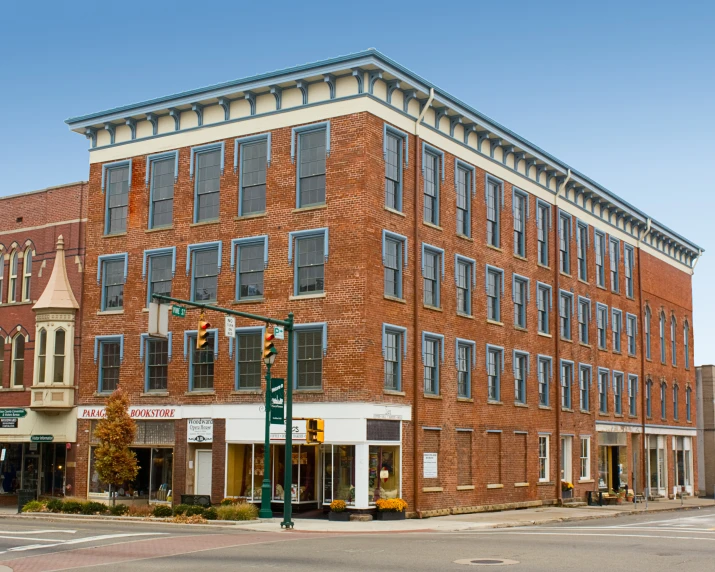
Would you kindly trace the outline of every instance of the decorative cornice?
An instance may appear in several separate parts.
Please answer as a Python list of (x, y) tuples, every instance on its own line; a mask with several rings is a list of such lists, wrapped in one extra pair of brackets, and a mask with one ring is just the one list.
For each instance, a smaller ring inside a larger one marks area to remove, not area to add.
[(169, 111), (169, 115), (174, 119), (175, 127), (175, 131), (179, 131), (180, 129), (181, 114), (181, 110), (180, 110), (176, 108), (170, 108)]
[(191, 108), (191, 110), (195, 112), (197, 116), (198, 124), (198, 126), (203, 126), (203, 115), (204, 107), (202, 104), (198, 103), (192, 103)]
[(383, 71), (378, 69), (379, 70), (371, 70), (368, 74), (368, 91), (369, 95), (374, 93), (374, 84), (378, 79), (382, 79), (383, 75)]
[(218, 98), (218, 105), (221, 106), (224, 111), (224, 120), (227, 121), (230, 119), (230, 110), (231, 100), (227, 97)]
[(282, 87), (275, 85), (269, 88), (270, 93), (274, 96), (276, 103), (276, 109), (279, 110), (282, 108)]
[(250, 116), (256, 115), (256, 95), (253, 91), (248, 91), (244, 93), (244, 99), (249, 102), (250, 110)]
[(136, 120), (133, 118), (126, 118), (125, 120), (125, 124), (130, 127), (131, 136), (131, 140), (135, 140), (136, 138)]
[(146, 120), (149, 121), (152, 126), (152, 134), (155, 135), (158, 133), (158, 123), (159, 119), (157, 115), (154, 113), (147, 113), (146, 116)]
[(401, 84), (400, 80), (392, 80), (387, 82), (386, 83), (387, 87), (386, 98), (387, 103), (392, 104), (392, 96), (395, 90), (400, 90)]
[(107, 123), (104, 125), (104, 129), (109, 132), (110, 136), (110, 144), (114, 144), (115, 142), (116, 129), (116, 125), (112, 123)]
[(330, 100), (335, 99), (336, 95), (336, 77), (332, 74), (324, 74), (324, 82), (328, 84), (329, 88)]
[(308, 104), (308, 85), (306, 81), (300, 80), (296, 82), (296, 87), (301, 91), (302, 95), (302, 104), (304, 105)]

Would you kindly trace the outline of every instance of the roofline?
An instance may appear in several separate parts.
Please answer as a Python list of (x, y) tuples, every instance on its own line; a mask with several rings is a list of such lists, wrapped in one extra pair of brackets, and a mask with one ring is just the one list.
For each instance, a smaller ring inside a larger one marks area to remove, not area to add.
[(11, 195), (0, 196), (0, 201), (4, 200), (17, 198), (46, 192), (71, 187), (88, 184), (88, 181), (77, 181), (75, 182), (62, 184), (41, 189), (19, 193)]
[[(698, 245), (655, 219), (594, 180), (513, 131), (395, 61), (373, 47), (363, 51), (328, 59), (238, 79), (148, 100), (85, 115), (68, 118), (64, 122), (72, 129), (78, 129), (100, 121), (111, 121), (120, 117), (110, 117), (121, 113), (125, 117), (134, 113), (146, 112), (146, 108), (171, 103), (172, 106), (189, 104), (189, 101), (179, 101), (188, 98), (195, 102), (198, 97), (213, 98), (228, 93), (253, 88), (249, 84), (259, 82), (264, 83), (270, 80), (290, 81), (293, 74), (343, 64), (350, 62), (352, 67), (383, 63), (404, 75), (423, 92), (429, 93), (430, 89), (452, 109), (459, 107), (513, 139), (532, 153), (539, 154), (565, 171), (571, 170), (572, 178), (577, 178), (601, 191), (615, 201), (619, 202), (645, 219), (649, 219), (664, 231), (702, 253), (704, 249)], [(320, 73), (325, 73), (329, 70), (323, 69)]]

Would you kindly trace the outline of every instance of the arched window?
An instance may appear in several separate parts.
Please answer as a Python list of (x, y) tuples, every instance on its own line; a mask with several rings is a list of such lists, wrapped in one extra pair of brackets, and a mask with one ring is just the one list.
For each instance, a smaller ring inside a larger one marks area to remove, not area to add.
[(644, 329), (646, 341), (646, 358), (651, 360), (651, 313), (650, 309), (647, 305), (645, 310), (644, 325)]
[(65, 351), (65, 340), (66, 336), (64, 330), (60, 329), (55, 332), (54, 357), (54, 370), (53, 383), (63, 383), (64, 379)]
[(691, 416), (692, 412), (691, 409), (692, 405), (691, 400), (691, 393), (692, 391), (690, 387), (686, 387), (686, 418), (687, 422), (691, 422), (692, 418)]
[(38, 358), (37, 360), (38, 366), (37, 383), (45, 383), (46, 361), (47, 333), (44, 328), (39, 331), (38, 348)]
[(3, 387), (4, 365), (5, 339), (2, 333), (0, 331), (0, 387)]
[(678, 420), (678, 412), (679, 392), (679, 388), (677, 384), (674, 384), (673, 389), (673, 418), (674, 420)]
[(666, 418), (666, 390), (667, 386), (665, 381), (661, 381), (661, 386), (660, 396), (661, 402), (661, 417), (664, 421)]
[(648, 379), (646, 383), (646, 415), (648, 419), (652, 418), (652, 394), (653, 384), (652, 380)]
[(10, 260), (9, 279), (8, 296), (8, 302), (11, 303), (16, 301), (16, 293), (18, 270), (19, 265), (18, 252), (16, 251), (11, 254)]
[(676, 341), (676, 337), (677, 333), (676, 328), (676, 321), (675, 316), (671, 316), (671, 355), (672, 365), (675, 366), (677, 362)]
[(11, 382), (12, 386), (23, 386), (24, 366), (25, 340), (24, 335), (20, 334), (13, 338), (12, 347)]
[(661, 357), (661, 363), (665, 364), (666, 360), (665, 334), (665, 328), (666, 320), (664, 312), (661, 312), (660, 317), (660, 328), (659, 332)]
[(685, 319), (683, 328), (684, 328), (683, 334), (684, 338), (684, 358), (685, 368), (689, 369), (690, 362), (689, 349), (689, 323)]
[(4, 257), (0, 249), (0, 303), (1, 305), (3, 301), (4, 281), (4, 268), (5, 264), (4, 261)]
[(32, 251), (31, 247), (28, 247), (24, 254), (23, 276), (22, 291), (22, 301), (30, 301), (30, 289), (32, 273)]

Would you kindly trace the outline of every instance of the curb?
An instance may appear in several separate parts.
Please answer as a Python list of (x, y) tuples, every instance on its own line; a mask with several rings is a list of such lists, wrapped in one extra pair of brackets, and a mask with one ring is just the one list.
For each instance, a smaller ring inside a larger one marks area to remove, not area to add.
[(142, 522), (147, 524), (196, 528), (225, 528), (244, 527), (248, 525), (254, 525), (257, 523), (267, 523), (278, 522), (278, 519), (259, 519), (256, 521), (209, 521), (206, 523), (192, 524), (186, 523), (177, 523), (161, 519), (140, 517), (122, 516), (86, 515), (74, 515), (54, 513), (26, 513), (24, 514), (0, 514), (0, 519), (4, 518), (24, 520), (66, 521), (93, 522)]

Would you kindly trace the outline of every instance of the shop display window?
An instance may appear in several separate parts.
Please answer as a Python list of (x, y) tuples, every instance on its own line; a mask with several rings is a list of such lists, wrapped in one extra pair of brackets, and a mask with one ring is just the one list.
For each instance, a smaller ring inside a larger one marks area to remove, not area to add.
[(372, 505), (379, 499), (384, 499), (397, 498), (401, 496), (400, 485), (400, 446), (389, 446), (371, 445), (369, 448), (369, 460), (368, 464), (369, 478), (368, 485), (369, 501)]
[(323, 483), (323, 504), (329, 504), (334, 500), (343, 500), (348, 505), (354, 505), (355, 501), (355, 445), (325, 445), (322, 449)]

